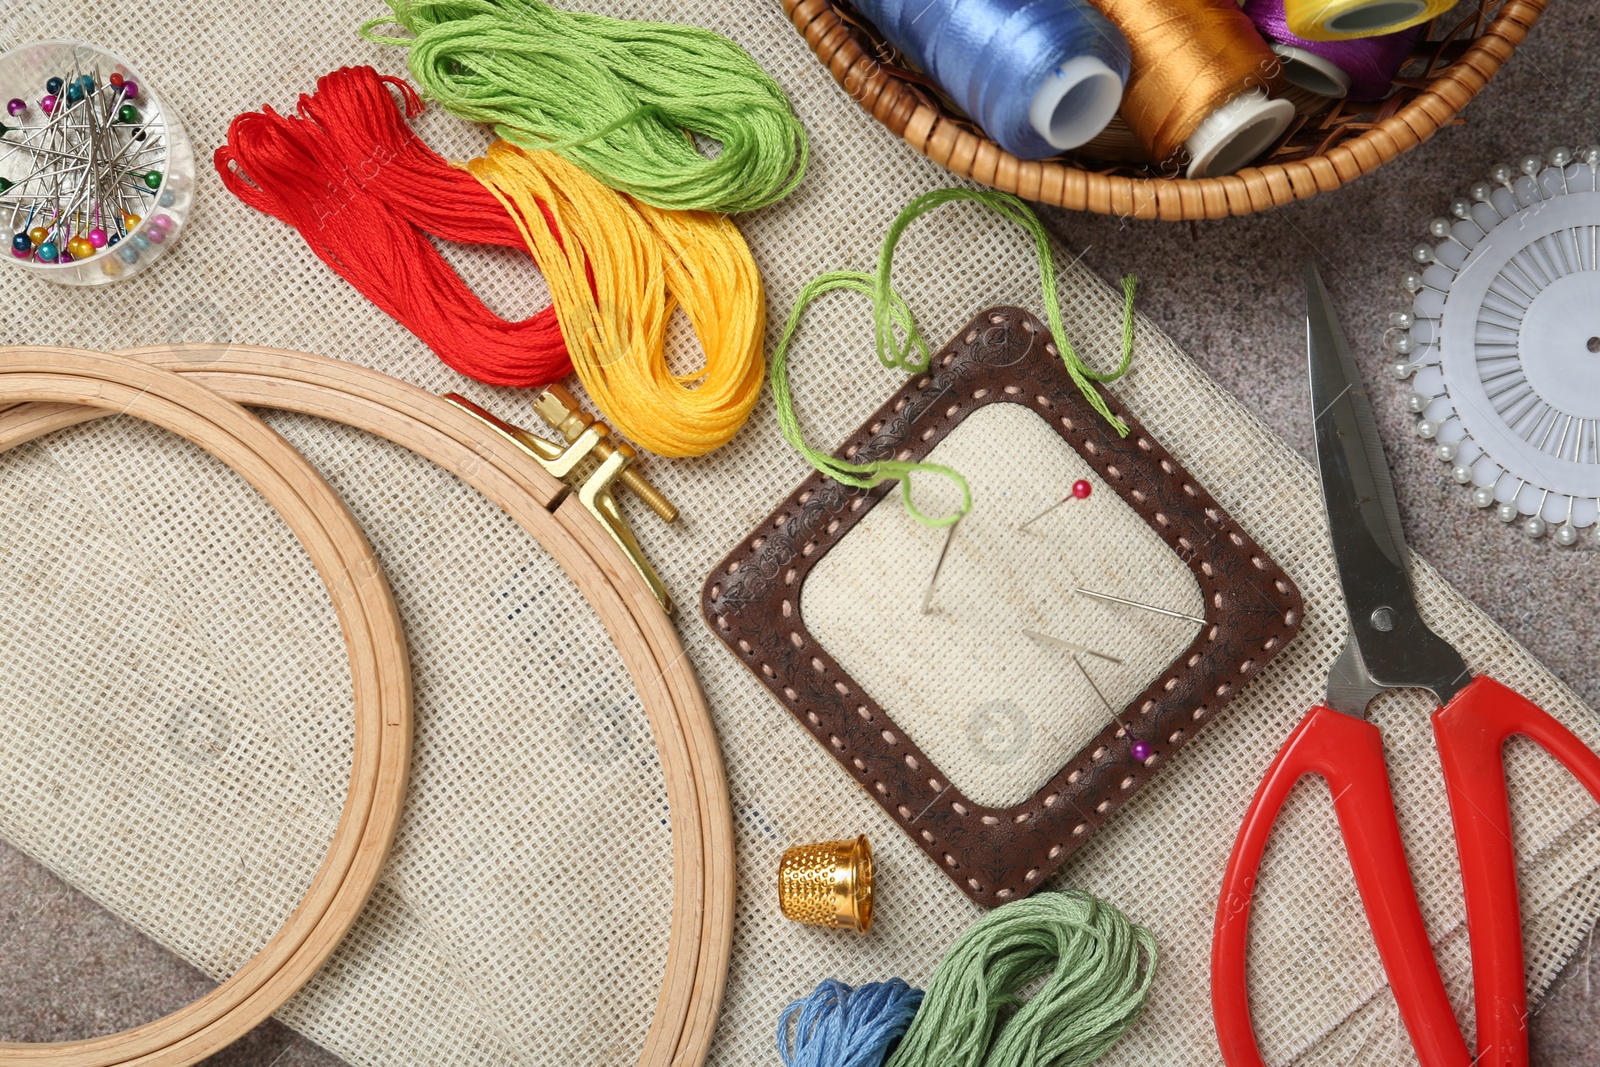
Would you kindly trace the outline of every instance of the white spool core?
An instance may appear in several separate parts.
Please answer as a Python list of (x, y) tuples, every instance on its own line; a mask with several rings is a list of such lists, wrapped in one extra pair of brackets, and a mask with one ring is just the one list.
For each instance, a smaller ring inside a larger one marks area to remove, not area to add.
[(1377, 0), (1374, 2), (1336, 14), (1322, 24), (1324, 29), (1332, 33), (1357, 36), (1362, 35), (1375, 35), (1392, 32), (1417, 19), (1427, 11), (1427, 4), (1422, 0)]
[(1067, 150), (1081, 146), (1096, 137), (1110, 121), (1120, 105), (1123, 92), (1123, 79), (1099, 58), (1087, 55), (1074, 57), (1060, 66), (1038, 89), (1029, 107), (1029, 123), (1054, 149)]
[(1275, 42), (1268, 46), (1282, 59), (1285, 78), (1292, 84), (1307, 91), (1329, 98), (1342, 98), (1348, 95), (1352, 82), (1351, 76), (1327, 58), (1296, 46)]
[(1230, 174), (1251, 162), (1282, 135), (1294, 118), (1294, 106), (1287, 100), (1270, 100), (1263, 89), (1249, 89), (1208, 116), (1185, 142), (1192, 161), (1185, 175), (1191, 179)]

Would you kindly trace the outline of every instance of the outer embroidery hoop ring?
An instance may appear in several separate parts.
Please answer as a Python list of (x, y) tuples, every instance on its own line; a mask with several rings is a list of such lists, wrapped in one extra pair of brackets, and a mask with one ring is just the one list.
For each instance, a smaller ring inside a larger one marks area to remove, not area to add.
[(411, 752), (412, 690), (405, 636), (388, 586), (362, 531), (337, 495), (303, 457), (248, 411), (200, 386), (127, 357), (59, 348), (0, 348), (0, 397), (62, 404), (79, 421), (121, 411), (183, 436), (223, 461), (259, 491), (296, 534), (323, 579), (340, 620), (350, 658), (356, 721), (351, 783), (332, 844), (300, 905), (253, 959), (206, 997), (165, 1017), (126, 1031), (79, 1041), (44, 1044), (0, 1044), (0, 1065), (7, 1067), (114, 1067), (125, 1064), (188, 1066), (227, 1046), (265, 1020), (308, 980), (335, 949), (364, 906), (382, 870), (404, 806)]
[[(719, 1015), (731, 956), (735, 883), (733, 818), (724, 767), (708, 707), (676, 631), (622, 551), (559, 482), (514, 447), (453, 404), (396, 378), (344, 361), (278, 349), (235, 345), (184, 345), (132, 349), (125, 355), (174, 371), (242, 404), (291, 411), (339, 422), (385, 438), (447, 469), (502, 508), (556, 559), (602, 619), (635, 682), (655, 735), (668, 794), (674, 857), (674, 901), (666, 967), (654, 1018), (639, 1059), (640, 1067), (697, 1066), (705, 1061)], [(0, 450), (100, 415), (70, 407), (36, 404), (0, 412)]]

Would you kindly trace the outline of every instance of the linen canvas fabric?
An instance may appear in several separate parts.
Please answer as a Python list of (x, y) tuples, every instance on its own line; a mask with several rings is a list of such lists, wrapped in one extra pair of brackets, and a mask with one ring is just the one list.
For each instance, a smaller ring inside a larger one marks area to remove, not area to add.
[[(805, 582), (800, 603), (804, 623), (859, 687), (885, 708), (953, 784), (975, 803), (1005, 808), (1028, 800), (1184, 651), (1199, 631), (1199, 623), (1096, 601), (1075, 592), (1081, 586), (1197, 617), (1206, 606), (1192, 571), (1041, 416), (1024, 404), (996, 404), (971, 413), (927, 458), (961, 472), (973, 489), (974, 506), (952, 535), (932, 595), (926, 594), (948, 530), (924, 528), (894, 499), (873, 508), (818, 563)], [(918, 505), (933, 514), (953, 514), (962, 500), (954, 483), (922, 475), (915, 486)], [(1022, 529), (1079, 479), (1090, 481), (1091, 497), (1070, 501)], [(1071, 641), (1100, 655), (1070, 653), (1028, 636), (1029, 632)]]
[[(308, 418), (270, 418), (331, 479), (365, 527), (396, 589), (415, 659), (418, 702), (414, 780), (396, 850), (373, 901), (333, 959), (281, 1013), (285, 1021), (354, 1064), (613, 1064), (633, 1061), (653, 1010), (665, 956), (671, 870), (661, 777), (632, 686), (593, 615), (544, 553), (489, 503), (429, 464), (363, 435)], [(219, 978), (239, 966), (296, 904), (328, 841), (349, 768), (349, 682), (335, 620), (313, 571), (286, 529), (235, 476), (160, 432), (121, 419), (57, 435), (0, 458), (0, 608), (15, 622), (0, 686), (0, 832), (155, 938)], [(1311, 468), (1144, 321), (1120, 397), (1298, 582), (1309, 606), (1300, 637), (1061, 871), (1056, 881), (1100, 894), (1155, 931), (1164, 954), (1148, 1015), (1106, 1058), (1107, 1064), (1217, 1064), (1206, 989), (1211, 921), (1222, 868), (1248, 799), (1281, 740), (1319, 693), (1344, 625)], [(717, 721), (739, 823), (739, 896), (733, 964), (713, 1064), (770, 1064), (776, 1013), (822, 978), (927, 980), (945, 947), (979, 915), (687, 609), (678, 622)], [(155, 269), (109, 290), (68, 291), (10, 276), (0, 342), (113, 348), (183, 339), (267, 344), (349, 358), (436, 390), (458, 389), (516, 422), (533, 423), (526, 395), (465, 384), (328, 270), (282, 225), (244, 209), (205, 174), (184, 241)], [(914, 195), (952, 181), (847, 101), (771, 0), (594, 0), (592, 10), (701, 24), (735, 37), (785, 86), (813, 139), (812, 171), (795, 196), (739, 220), (766, 279), (775, 329), (800, 286), (823, 269), (868, 267), (892, 215)], [(378, 2), (288, 0), (271, 6), (221, 0), (200, 13), (176, 0), (65, 5), (15, 0), (0, 7), (0, 42), (79, 36), (127, 54), (184, 117), (205, 159), (235, 114), (269, 103), (284, 110), (326, 70), (358, 62), (403, 75), (403, 55), (356, 39), (355, 24), (382, 11)], [(1289, 804), (1262, 872), (1251, 953), (1257, 1017), (1269, 1063), (1410, 1063), (1322, 788), (1304, 787)], [(769, 399), (733, 444), (701, 460), (649, 464), (685, 517), (669, 528), (627, 500), (638, 535), (679, 601), (690, 606), (707, 571), (808, 472), (780, 438)], [(1600, 914), (1600, 820), (1583, 792), (1540, 752), (1510, 746), (1531, 987), (1542, 992)], [(1041, 306), (1031, 245), (995, 219), (963, 206), (919, 222), (897, 256), (896, 280), (937, 341), (988, 305)], [(1453, 840), (1423, 697), (1407, 693), (1379, 704), (1406, 841), (1457, 1008), (1469, 1027), (1468, 964)], [(841, 295), (808, 312), (794, 354), (794, 384), (804, 423), (817, 443), (839, 441), (902, 383), (874, 360), (866, 308)], [(777, 913), (773, 875), (785, 846), (864, 833), (874, 840), (880, 871), (879, 923), (867, 938), (789, 924)], [(1594, 744), (1600, 739), (1591, 711), (1421, 563), (1415, 575), (1423, 612), (1472, 664), (1525, 693)], [(1109, 366), (1118, 340), (1118, 294), (1062, 257), (1066, 329), (1089, 361)], [(505, 314), (526, 314), (548, 299), (539, 276), (517, 254), (449, 250), (474, 284)], [(431, 112), (419, 130), (446, 155), (471, 156), (489, 141), (486, 132)]]

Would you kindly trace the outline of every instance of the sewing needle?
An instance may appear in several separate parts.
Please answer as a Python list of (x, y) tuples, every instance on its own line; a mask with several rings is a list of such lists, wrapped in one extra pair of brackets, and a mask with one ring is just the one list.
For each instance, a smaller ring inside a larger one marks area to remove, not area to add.
[(1110, 716), (1120, 727), (1123, 735), (1130, 739), (1130, 754), (1142, 765), (1150, 755), (1150, 747), (1147, 743), (1134, 738), (1132, 730), (1112, 706), (1102, 691), (1089, 674), (1078, 656), (1073, 655), (1071, 659), (1095, 693)]
[(1038, 632), (1024, 629), (1022, 632), (1028, 637), (1041, 644), (1062, 649), (1072, 653), (1079, 653), (1093, 656), (1117, 665), (1123, 665), (1124, 661), (1115, 657), (1069, 641)]
[(1182, 619), (1201, 624), (1207, 623), (1206, 618), (1158, 607), (1113, 595), (1094, 591), (1077, 586), (1076, 592), (1094, 599), (1121, 604), (1165, 616)]
[(935, 567), (921, 604), (921, 614), (926, 615), (930, 613), (931, 607), (931, 601), (941, 572), (956, 531), (960, 524), (962, 518), (958, 518), (949, 527)]
[(1112, 718), (1120, 724), (1126, 732), (1126, 724), (1122, 723), (1116, 711), (1110, 704), (1104, 694), (1089, 674), (1079, 658), (1075, 655), (1071, 657), (1073, 662), (1095, 693)]
[(1067, 651), (1072, 661), (1088, 683), (1112, 719), (1121, 729), (1121, 736), (1126, 736), (1130, 740), (1129, 755), (1140, 764), (1146, 763), (1152, 756), (1152, 748), (1148, 742), (1135, 738), (1131, 729), (1111, 704), (1089, 673), (1078, 655), (1079, 651), (1121, 665), (1121, 660), (1063, 640), (1025, 630), (1026, 634), (1032, 638), (1061, 647)]

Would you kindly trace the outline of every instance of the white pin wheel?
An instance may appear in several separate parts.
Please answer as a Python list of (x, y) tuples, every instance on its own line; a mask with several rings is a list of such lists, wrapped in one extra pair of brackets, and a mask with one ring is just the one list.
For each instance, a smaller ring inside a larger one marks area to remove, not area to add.
[(1413, 297), (1410, 311), (1391, 314), (1387, 335), (1394, 375), (1404, 384), (1403, 401), (1416, 418), (1415, 431), (1472, 503), (1533, 539), (1548, 536), (1560, 546), (1575, 545), (1586, 528), (1600, 545), (1600, 146), (1578, 149), (1563, 148), (1495, 166), (1427, 226), (1429, 238), (1416, 245), (1400, 285)]

